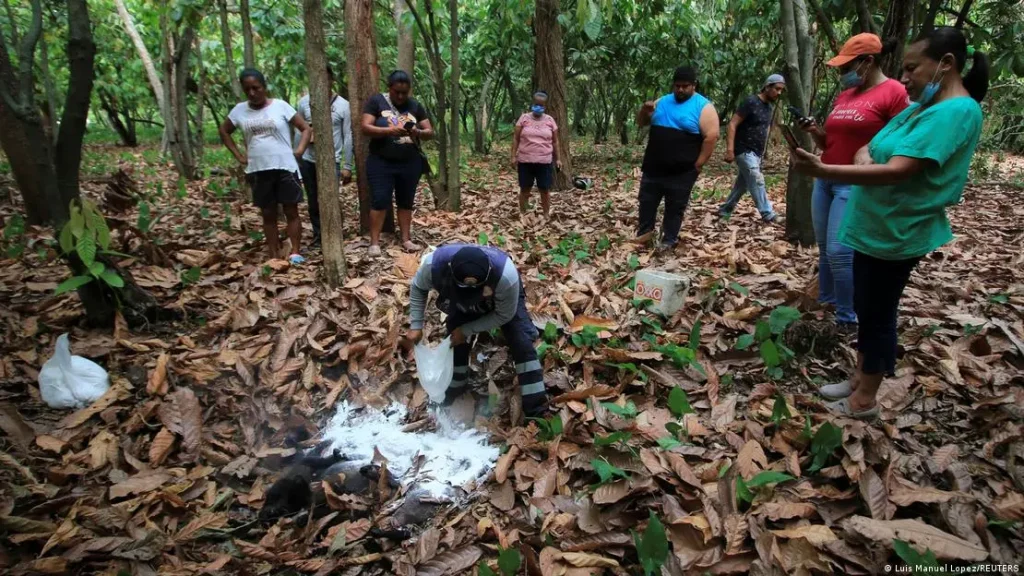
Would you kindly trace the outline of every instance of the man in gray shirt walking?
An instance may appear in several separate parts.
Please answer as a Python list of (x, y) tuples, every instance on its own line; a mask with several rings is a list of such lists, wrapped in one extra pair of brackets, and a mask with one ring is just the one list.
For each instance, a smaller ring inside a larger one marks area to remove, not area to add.
[[(336, 93), (332, 93), (331, 104), (332, 127), (336, 167), (343, 185), (350, 183), (352, 175), (353, 151), (352, 128), (350, 106), (347, 100)], [(312, 247), (319, 247), (321, 240), (321, 223), (319, 209), (318, 183), (316, 178), (315, 147), (316, 134), (299, 162), (300, 172), (307, 194), (308, 209), (313, 231), (313, 240)], [(296, 107), (298, 113), (302, 115), (308, 124), (312, 125), (312, 119), (309, 94), (301, 98)], [(333, 71), (328, 67), (329, 86), (334, 86)]]

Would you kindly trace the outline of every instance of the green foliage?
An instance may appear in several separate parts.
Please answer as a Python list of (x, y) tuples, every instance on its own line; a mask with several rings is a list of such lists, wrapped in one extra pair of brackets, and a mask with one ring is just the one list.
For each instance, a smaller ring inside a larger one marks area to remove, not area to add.
[(649, 515), (649, 521), (642, 535), (631, 531), (641, 567), (645, 576), (661, 573), (661, 568), (667, 559), (668, 553), (668, 542), (664, 527), (652, 510)]
[(602, 235), (598, 241), (595, 246), (595, 252), (598, 254), (602, 254), (611, 248), (612, 243), (611, 242), (607, 235)]
[(528, 418), (528, 420), (534, 421), (537, 425), (539, 429), (537, 439), (542, 442), (551, 441), (563, 432), (563, 423), (558, 414), (547, 418)]
[(571, 341), (575, 347), (582, 348), (594, 348), (600, 345), (600, 339), (599, 334), (602, 330), (602, 328), (595, 326), (587, 325), (579, 332), (571, 336)]
[(782, 343), (782, 335), (788, 326), (800, 318), (800, 313), (797, 309), (786, 306), (781, 306), (772, 310), (767, 321), (759, 320), (755, 326), (754, 334), (743, 334), (736, 341), (734, 348), (738, 350), (747, 350), (756, 344), (760, 355), (763, 361), (768, 375), (775, 380), (783, 377), (782, 367), (794, 357), (795, 353)]
[(499, 548), (498, 562), (498, 566), (502, 576), (514, 576), (518, 573), (522, 563), (522, 559), (519, 551), (514, 548), (505, 549)]
[(606, 460), (602, 458), (597, 458), (590, 461), (593, 471), (598, 474), (599, 482), (595, 487), (609, 483), (615, 480), (615, 478), (625, 479), (629, 480), (629, 474), (625, 471), (611, 464)]
[(201, 276), (201, 268), (193, 266), (189, 270), (181, 272), (181, 281), (184, 286), (192, 285), (198, 282)]
[(124, 281), (114, 270), (106, 268), (104, 264), (96, 259), (98, 255), (108, 253), (111, 239), (110, 231), (103, 216), (91, 201), (90, 200), (72, 201), (70, 205), (70, 218), (59, 233), (59, 245), (64, 255), (75, 255), (85, 268), (86, 273), (74, 276), (64, 281), (57, 286), (55, 293), (62, 294), (79, 288), (93, 281), (101, 281), (112, 288), (124, 288)]
[(699, 321), (694, 322), (689, 335), (688, 347), (693, 351), (696, 352), (700, 345), (700, 333), (702, 326), (702, 322), (698, 320)]
[(553, 322), (548, 322), (545, 326), (542, 337), (544, 341), (550, 344), (554, 344), (558, 337), (558, 328)]
[(920, 553), (906, 542), (898, 539), (893, 539), (893, 549), (898, 556), (913, 570), (913, 574), (926, 574), (938, 572), (939, 564), (937, 558), (932, 550), (926, 549), (924, 553)]
[(681, 368), (691, 367), (700, 373), (706, 375), (704, 368), (700, 364), (697, 360), (694, 349), (687, 347), (682, 347), (676, 344), (670, 343), (663, 345), (655, 345), (654, 350), (665, 354), (673, 363), (676, 367)]
[(779, 335), (783, 333), (788, 326), (800, 318), (801, 314), (797, 309), (786, 306), (779, 306), (772, 310), (769, 317), (769, 324), (772, 334)]
[(752, 503), (755, 496), (754, 490), (762, 487), (795, 479), (790, 475), (785, 473), (774, 471), (762, 471), (752, 477), (749, 481), (746, 481), (738, 474), (735, 482), (737, 499), (742, 502), (748, 503)]
[(666, 450), (670, 450), (677, 447), (681, 446), (682, 442), (676, 438), (671, 436), (666, 437), (661, 437), (657, 439), (657, 443), (661, 449)]
[(605, 447), (619, 444), (623, 448), (627, 448), (628, 442), (632, 437), (631, 433), (623, 431), (616, 431), (605, 436), (595, 435), (593, 441), (594, 446), (601, 447)]
[(791, 419), (792, 415), (788, 407), (787, 401), (781, 392), (776, 392), (771, 419), (777, 426), (787, 420)]
[(489, 238), (487, 233), (485, 232), (480, 232), (477, 239), (478, 244), (484, 246), (488, 245), (488, 242)]
[(607, 402), (602, 402), (601, 406), (610, 412), (622, 418), (628, 419), (632, 419), (636, 417), (638, 413), (638, 410), (634, 402), (630, 400), (626, 402), (624, 406), (619, 406), (618, 404)]
[(749, 290), (745, 287), (734, 281), (733, 281), (728, 284), (730, 289), (744, 296), (749, 296)]
[(25, 246), (22, 240), (25, 230), (25, 225), (24, 218), (19, 214), (14, 214), (9, 217), (3, 230), (3, 240), (6, 245), (5, 252), (8, 258), (19, 258), (24, 252)]
[(811, 442), (811, 453), (813, 457), (812, 464), (808, 471), (815, 472), (822, 469), (826, 464), (834, 452), (841, 446), (843, 433), (841, 428), (834, 425), (830, 422), (824, 422), (815, 433)]
[(636, 254), (630, 254), (628, 259), (627, 264), (630, 269), (634, 271), (638, 269), (640, 265), (639, 258)]
[(677, 386), (672, 389), (669, 395), (668, 402), (668, 406), (673, 415), (677, 417), (683, 417), (685, 414), (694, 413), (688, 399), (687, 393), (681, 388)]

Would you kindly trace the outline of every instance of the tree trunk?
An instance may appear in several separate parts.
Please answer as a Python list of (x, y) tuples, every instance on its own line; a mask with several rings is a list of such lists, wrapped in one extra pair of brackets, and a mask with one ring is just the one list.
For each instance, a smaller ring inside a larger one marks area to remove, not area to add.
[(17, 47), (20, 43), (17, 25), (12, 7), (11, 6), (10, 0), (4, 0), (5, 7), (8, 20), (10, 26), (11, 38), (11, 46)]
[[(40, 160), (44, 160), (50, 172), (49, 183), (53, 185), (51, 197), (56, 201), (56, 180), (50, 162), (51, 147), (47, 142), (40, 129), (35, 137), (29, 139), (28, 123), (17, 116), (12, 108), (5, 104), (5, 98), (0, 98), (0, 123), (3, 127), (0, 131), (0, 144), (11, 166), (14, 178), (25, 205), (26, 219), (29, 224), (43, 224), (51, 219), (49, 204), (40, 172)], [(0, 42), (0, 91), (12, 96), (18, 92), (18, 82), (9, 58), (5, 43)], [(41, 158), (37, 154), (47, 154)]]
[(40, 66), (42, 73), (44, 84), (44, 90), (47, 102), (47, 116), (48, 122), (46, 127), (50, 138), (55, 144), (57, 132), (57, 117), (59, 113), (57, 106), (57, 100), (55, 84), (49, 63), (48, 45), (45, 39), (45, 35), (41, 35), (39, 40), (40, 56)]
[[(809, 110), (809, 95), (811, 91), (810, 71), (805, 71), (802, 67), (813, 67), (814, 42), (808, 33), (806, 5), (800, 0), (781, 0), (781, 15), (786, 65), (787, 88), (790, 104), (803, 110)], [(786, 218), (786, 239), (808, 247), (816, 242), (811, 214), (811, 198), (813, 186), (813, 178), (797, 172), (790, 167), (789, 171), (786, 198), (787, 203)], [(811, 150), (813, 145), (809, 135), (802, 131), (794, 131), (803, 149)]]
[(188, 180), (195, 179), (196, 169), (190, 137), (187, 107), (187, 90), (189, 54), (195, 34), (194, 26), (184, 23), (185, 28), (180, 38), (176, 38), (170, 21), (166, 14), (161, 14), (160, 21), (164, 45), (163, 53), (164, 83), (164, 98), (167, 103), (169, 115), (165, 120), (165, 129), (168, 139), (168, 145), (171, 151), (179, 177)]
[(459, 118), (461, 91), (460, 86), (459, 36), (458, 0), (449, 0), (450, 34), (450, 55), (451, 61), (450, 84), (450, 130), (448, 135), (450, 152), (448, 158), (448, 199), (447, 208), (452, 211), (461, 211), (460, 160), (461, 155), (460, 142), (460, 129)]
[(822, 7), (820, 0), (807, 0), (816, 14), (817, 19), (825, 35), (828, 40), (833, 53), (838, 53), (840, 49), (838, 38), (832, 23)]
[(162, 138), (162, 150), (166, 152), (170, 141), (170, 128), (172, 124), (165, 89), (163, 83), (150, 54), (135, 26), (134, 22), (125, 5), (123, 0), (114, 0), (120, 18), (142, 62), (149, 82), (158, 106), (164, 126), (164, 132)]
[(360, 233), (369, 232), (370, 191), (367, 179), (366, 162), (368, 155), (369, 138), (357, 127), (361, 124), (362, 111), (369, 98), (378, 91), (380, 84), (380, 71), (378, 65), (372, 10), (372, 0), (346, 0), (344, 14), (345, 22), (346, 58), (349, 87), (349, 98), (353, 120), (354, 153), (356, 166), (360, 216)]
[(883, 58), (882, 65), (883, 73), (892, 78), (900, 78), (904, 49), (910, 28), (915, 1), (909, 0), (891, 0), (882, 35), (883, 40), (895, 40), (895, 50)]
[(196, 56), (196, 64), (199, 70), (199, 76), (197, 87), (195, 102), (196, 102), (194, 122), (194, 129), (192, 144), (195, 151), (195, 159), (196, 166), (201, 165), (204, 151), (204, 135), (203, 131), (204, 117), (204, 102), (207, 80), (207, 71), (202, 56), (201, 45), (201, 41), (197, 34), (193, 42), (193, 46)]
[(122, 119), (122, 112), (119, 108), (115, 99), (104, 90), (99, 90), (98, 95), (101, 107), (104, 111), (107, 117), (109, 125), (118, 135), (123, 146), (134, 147), (138, 144), (135, 133), (134, 124), (129, 113), (124, 112), (124, 119)]
[[(338, 194), (338, 180), (335, 168), (335, 155), (333, 137), (323, 137), (318, 139), (315, 147), (317, 184), (320, 191), (320, 212), (322, 231), (322, 248), (327, 282), (332, 287), (341, 287), (347, 274), (344, 247), (342, 212)], [(313, 129), (316, 134), (333, 135), (331, 107), (332, 88), (329, 82), (327, 70), (326, 44), (323, 25), (324, 18), (321, 0), (303, 0), (303, 12), (305, 28), (305, 46), (306, 66), (310, 80), (310, 103)]]
[(239, 5), (242, 24), (244, 47), (244, 66), (247, 68), (255, 68), (254, 41), (250, 15), (250, 7), (249, 0), (240, 0)]
[(90, 19), (86, 0), (68, 0), (68, 34), (67, 55), (69, 75), (67, 92), (59, 129), (54, 163), (63, 210), (62, 215), (66, 218), (70, 201), (79, 197), (79, 180), (83, 141), (86, 129), (94, 76), (94, 60), (96, 48), (92, 35)]
[(562, 164), (562, 170), (557, 173), (554, 187), (560, 191), (571, 187), (572, 161), (570, 149), (571, 130), (564, 129), (569, 126), (567, 113), (568, 97), (566, 86), (564, 63), (564, 55), (561, 26), (558, 22), (559, 4), (558, 0), (536, 0), (536, 8), (534, 21), (535, 41), (535, 53), (534, 74), (538, 83), (536, 87), (547, 91), (549, 95), (547, 110), (559, 127), (558, 157)]
[(473, 147), (474, 153), (482, 155), (488, 153), (487, 133), (489, 122), (491, 89), (494, 79), (494, 75), (488, 75), (483, 83), (474, 113), (474, 143)]
[[(238, 72), (235, 66), (228, 10), (227, 9), (227, 0), (218, 0), (222, 42), (224, 50), (226, 69), (229, 76), (229, 83), (232, 93), (237, 101), (242, 101), (244, 97), (238, 77)], [(120, 2), (124, 0), (117, 0)]]
[(405, 23), (403, 17), (408, 11), (407, 0), (394, 0), (393, 14), (397, 32), (398, 55), (397, 62), (397, 68), (405, 71), (414, 77), (415, 68), (415, 36), (412, 22)]
[(930, 0), (926, 14), (920, 28), (920, 34), (928, 34), (932, 32), (934, 28), (936, 18), (945, 1), (946, 0)]
[(856, 0), (857, 14), (860, 32), (865, 33), (877, 33), (877, 29), (875, 25), (869, 8), (866, 0)]

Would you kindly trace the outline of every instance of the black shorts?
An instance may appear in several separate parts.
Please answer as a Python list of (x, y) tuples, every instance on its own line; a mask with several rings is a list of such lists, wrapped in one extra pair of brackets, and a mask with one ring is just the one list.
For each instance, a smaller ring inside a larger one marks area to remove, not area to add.
[(389, 210), (392, 204), (392, 198), (400, 210), (410, 210), (414, 208), (415, 195), (423, 170), (422, 159), (418, 154), (406, 160), (398, 161), (387, 160), (375, 154), (370, 154), (367, 158), (367, 177), (371, 192), (371, 209), (376, 210)]
[(521, 189), (528, 189), (533, 187), (536, 182), (537, 189), (545, 191), (550, 190), (552, 186), (554, 174), (553, 165), (550, 163), (528, 163), (518, 162), (518, 174), (519, 184)]
[(254, 204), (261, 208), (268, 208), (278, 205), (291, 205), (300, 203), (303, 197), (303, 189), (297, 173), (284, 170), (265, 170), (246, 174), (246, 180), (251, 188)]

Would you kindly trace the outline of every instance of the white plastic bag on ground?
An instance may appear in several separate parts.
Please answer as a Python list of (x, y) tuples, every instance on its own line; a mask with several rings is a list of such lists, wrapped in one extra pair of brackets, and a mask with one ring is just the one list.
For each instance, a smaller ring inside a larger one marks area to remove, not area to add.
[(450, 337), (444, 339), (435, 349), (423, 344), (417, 344), (414, 349), (414, 356), (420, 383), (429, 395), (431, 402), (440, 403), (445, 399), (445, 393), (452, 381), (454, 357)]
[(53, 408), (81, 408), (90, 404), (102, 396), (109, 388), (108, 373), (99, 365), (85, 358), (71, 355), (67, 334), (62, 334), (57, 340), (53, 357), (46, 361), (39, 374), (38, 381), (42, 398), (47, 405)]

